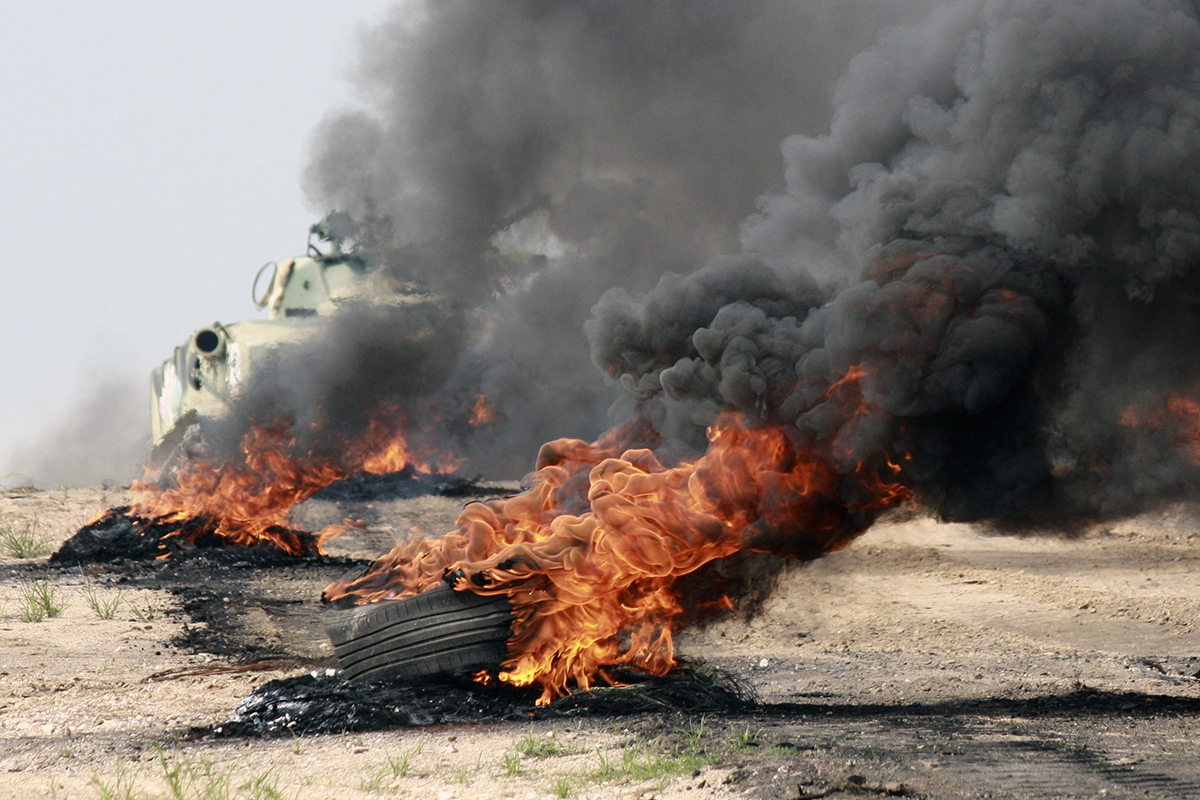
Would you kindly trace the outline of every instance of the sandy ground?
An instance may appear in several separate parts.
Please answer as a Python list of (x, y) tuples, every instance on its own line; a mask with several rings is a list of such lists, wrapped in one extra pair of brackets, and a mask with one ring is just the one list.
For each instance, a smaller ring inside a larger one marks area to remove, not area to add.
[[(1077, 539), (992, 537), (970, 527), (915, 519), (882, 523), (844, 552), (787, 570), (761, 615), (748, 623), (730, 620), (680, 637), (680, 653), (733, 671), (756, 688), (763, 704), (755, 713), (729, 717), (653, 715), (459, 726), (268, 740), (186, 739), (189, 729), (221, 722), (256, 685), (331, 662), (320, 628), (319, 588), (346, 569), (344, 563), (267, 571), (247, 569), (231, 587), (229, 577), (161, 565), (148, 569), (45, 570), (43, 558), (0, 560), (0, 798), (57, 797), (520, 798), (791, 798), (893, 796), (942, 797), (1200, 797), (1200, 680), (1200, 566), (1196, 509), (1181, 508), (1100, 527)], [(125, 500), (123, 491), (94, 488), (0, 495), (0, 530), (33, 528), (55, 547), (91, 516)], [(414, 524), (437, 531), (451, 520), (462, 501), (423, 497), (352, 510), (371, 525), (337, 544), (341, 556), (371, 557)], [(63, 613), (39, 622), (22, 622), (27, 591), (50, 588)], [(178, 586), (209, 587), (224, 616), (184, 609)], [(331, 505), (305, 507), (298, 516), (307, 525), (347, 511)], [(113, 619), (101, 619), (93, 606), (117, 600)]]

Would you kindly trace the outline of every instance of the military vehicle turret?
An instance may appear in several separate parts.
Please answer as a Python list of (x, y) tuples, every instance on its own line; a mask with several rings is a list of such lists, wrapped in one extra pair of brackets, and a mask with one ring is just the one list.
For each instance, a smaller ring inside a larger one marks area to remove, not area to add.
[(307, 255), (262, 265), (254, 279), (250, 295), (255, 307), (267, 311), (267, 317), (228, 324), (217, 322), (198, 328), (151, 375), (151, 453), (148, 468), (167, 478), (185, 461), (197, 455), (203, 421), (226, 416), (238, 394), (272, 350), (319, 336), (329, 317), (342, 306), (353, 301), (402, 305), (438, 302), (436, 296), (414, 285), (395, 282), (371, 255), (372, 248), (362, 241), (362, 229), (345, 214), (333, 213), (311, 227)]

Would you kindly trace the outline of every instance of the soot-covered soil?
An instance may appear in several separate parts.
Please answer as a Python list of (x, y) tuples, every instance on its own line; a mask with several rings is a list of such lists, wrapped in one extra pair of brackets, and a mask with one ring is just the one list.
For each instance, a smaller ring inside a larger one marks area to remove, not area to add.
[[(319, 592), (327, 582), (381, 552), (415, 526), (431, 532), (445, 528), (466, 498), (378, 494), (312, 500), (293, 515), (292, 524), (306, 530), (353, 515), (368, 527), (334, 543), (330, 558), (275, 562), (198, 550), (183, 558), (47, 568), (46, 557), (0, 559), (0, 797), (93, 797), (130, 783), (135, 796), (167, 796), (166, 774), (188, 777), (193, 797), (224, 780), (231, 796), (250, 796), (270, 785), (287, 797), (593, 798), (844, 797), (1200, 797), (1195, 719), (1200, 711), (1200, 566), (1196, 509), (1182, 507), (1092, 530), (1079, 539), (990, 537), (969, 526), (894, 519), (823, 562), (788, 569), (756, 620), (723, 622), (680, 636), (680, 652), (696, 662), (726, 670), (753, 692), (759, 703), (736, 710), (674, 702), (639, 706), (601, 693), (562, 713), (531, 712), (524, 697), (466, 722), (396, 716), (397, 730), (318, 734), (301, 731), (263, 737), (215, 734), (264, 687), (288, 684), (312, 692), (334, 667), (320, 624)], [(0, 495), (0, 527), (40, 532), (57, 546), (97, 512), (129, 502), (123, 491), (94, 489)], [(28, 591), (41, 587), (66, 606), (59, 617), (24, 623)], [(96, 608), (115, 603), (112, 619), (101, 619)]]

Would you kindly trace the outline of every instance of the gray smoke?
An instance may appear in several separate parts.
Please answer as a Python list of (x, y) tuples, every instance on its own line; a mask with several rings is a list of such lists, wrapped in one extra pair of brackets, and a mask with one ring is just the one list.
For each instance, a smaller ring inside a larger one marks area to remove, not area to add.
[(26, 484), (45, 489), (65, 486), (86, 486), (107, 483), (128, 485), (131, 480), (140, 477), (149, 447), (148, 419), (148, 381), (119, 377), (96, 382), (84, 396), (67, 410), (61, 422), (42, 431), (31, 441), (15, 448), (6, 460), (0, 484), (11, 485)]
[[(439, 1), (404, 6), (364, 40), (361, 85), (370, 109), (332, 115), (317, 130), (305, 183), (315, 208), (346, 210), (361, 220), (374, 220), (383, 259), (398, 277), (430, 285), (475, 310), (438, 404), (460, 421), (446, 426), (457, 450), (472, 457), (468, 469), (492, 475), (520, 475), (541, 442), (561, 435), (592, 436), (603, 430), (615, 387), (589, 367), (583, 325), (600, 295), (614, 284), (644, 292), (666, 271), (688, 272), (719, 253), (736, 251), (739, 226), (763, 191), (782, 191), (779, 144), (789, 133), (825, 131), (830, 121), (829, 90), (852, 54), (872, 41), (880, 27), (929, 9), (933, 0), (795, 0), (623, 2), (604, 0)], [(461, 423), (479, 393), (499, 412), (500, 422), (474, 429)]]
[(355, 464), (346, 444), (357, 444), (368, 428), (375, 426), (385, 435), (404, 431), (416, 446), (434, 423), (428, 398), (443, 385), (464, 348), (461, 311), (452, 304), (433, 302), (401, 305), (360, 301), (343, 305), (322, 329), (321, 335), (299, 343), (276, 347), (255, 367), (246, 389), (237, 395), (227, 416), (207, 420), (202, 438), (207, 457), (217, 461), (238, 461), (244, 434), (252, 425), (267, 429), (286, 422), (293, 441), (290, 448), (295, 455), (311, 457), (311, 463)]
[(1196, 83), (1196, 9), (1192, 3), (1151, 0), (1009, 2), (959, 2), (937, 12), (922, 24), (889, 30), (879, 46), (857, 56), (836, 91), (837, 110), (829, 136), (789, 138), (785, 145), (789, 191), (765, 202), (763, 214), (746, 222), (743, 233), (748, 249), (773, 255), (775, 263), (792, 264), (800, 230), (861, 265), (872, 249), (897, 237), (974, 236), (1075, 273), (1107, 272), (1133, 293), (1149, 299), (1164, 281), (1190, 277), (1200, 246), (1200, 227), (1193, 199), (1197, 176)]
[[(702, 430), (722, 407), (787, 424), (797, 447), (813, 448), (848, 476), (862, 463), (880, 471), (900, 457), (903, 479), (946, 517), (1019, 523), (1126, 510), (1200, 489), (1193, 421), (1165, 416), (1172, 395), (1200, 396), (1200, 203), (1200, 9), (1180, 0), (961, 0), (936, 9), (927, 19), (886, 30), (877, 44), (854, 58), (834, 93), (835, 111), (828, 135), (794, 135), (784, 142), (786, 190), (763, 198), (741, 230), (745, 256), (718, 260), (688, 277), (670, 276), (638, 300), (616, 289), (599, 303), (589, 329), (594, 360), (628, 389), (628, 403), (667, 435), (679, 455), (703, 446)], [(864, 372), (851, 391), (834, 385), (859, 366)]]

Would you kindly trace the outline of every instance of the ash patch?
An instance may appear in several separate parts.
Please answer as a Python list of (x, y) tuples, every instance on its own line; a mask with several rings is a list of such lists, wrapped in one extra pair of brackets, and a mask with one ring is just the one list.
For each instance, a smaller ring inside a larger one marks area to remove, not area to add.
[(244, 699), (227, 721), (208, 729), (200, 729), (195, 733), (220, 737), (296, 735), (382, 730), (458, 723), (529, 719), (537, 693), (510, 689), (492, 689), (464, 680), (442, 679), (426, 680), (419, 684), (354, 684), (344, 680), (341, 670), (321, 669), (296, 677), (268, 682)]
[(538, 716), (550, 717), (565, 716), (621, 716), (660, 712), (691, 714), (738, 714), (753, 711), (761, 705), (752, 687), (732, 673), (699, 664), (681, 664), (677, 669), (665, 676), (650, 676), (625, 667), (608, 671), (623, 686), (601, 687), (573, 693), (538, 711)]
[(431, 475), (418, 473), (409, 466), (402, 471), (382, 474), (358, 473), (330, 484), (315, 492), (309, 499), (339, 502), (356, 501), (381, 501), (411, 499), (424, 496), (467, 497), (494, 494), (494, 488), (481, 484), (477, 478), (468, 478), (457, 475)]
[(130, 507), (124, 506), (110, 510), (97, 520), (82, 527), (49, 558), (50, 565), (68, 567), (97, 563), (152, 561), (167, 555), (167, 560), (189, 560), (199, 555), (207, 558), (265, 566), (274, 564), (303, 562), (318, 557), (315, 537), (310, 532), (277, 527), (270, 530), (295, 551), (303, 555), (292, 555), (272, 543), (263, 543), (251, 547), (235, 546), (214, 534), (215, 522), (205, 518), (196, 518), (178, 522), (166, 522), (161, 519), (143, 517), (130, 513)]
[(615, 671), (615, 676), (631, 685), (579, 691), (544, 707), (534, 706), (540, 691), (500, 686), (484, 686), (462, 678), (425, 679), (418, 683), (386, 683), (364, 684), (346, 682), (340, 669), (319, 669), (298, 677), (269, 681), (242, 701), (227, 721), (212, 727), (193, 731), (196, 736), (242, 737), (373, 731), (438, 725), (581, 716), (628, 716), (659, 712), (679, 712), (687, 714), (740, 713), (755, 709), (758, 703), (750, 690), (727, 673), (684, 666), (667, 676), (653, 677), (629, 671)]
[(194, 553), (185, 570), (174, 569), (170, 561), (154, 562), (152, 571), (139, 564), (120, 571), (118, 582), (144, 586), (149, 582), (171, 593), (186, 621), (181, 632), (170, 640), (170, 645), (185, 652), (214, 654), (238, 666), (274, 659), (296, 659), (310, 667), (334, 666), (321, 623), (324, 608), (319, 600), (320, 590), (349, 567), (365, 568), (365, 563), (335, 556), (255, 565), (245, 561), (231, 561), (237, 550), (210, 549)]
[[(285, 643), (248, 628), (244, 618), (256, 609), (271, 617), (293, 611), (289, 606), (301, 606), (304, 601), (275, 599), (238, 591), (225, 586), (224, 592), (213, 592), (211, 587), (172, 586), (168, 588), (178, 601), (181, 612), (186, 615), (190, 623), (184, 623), (182, 631), (170, 640), (170, 645), (185, 652), (210, 654), (227, 658), (232, 664), (248, 664), (267, 659), (294, 657), (297, 653)], [(230, 581), (219, 581), (224, 585)]]

